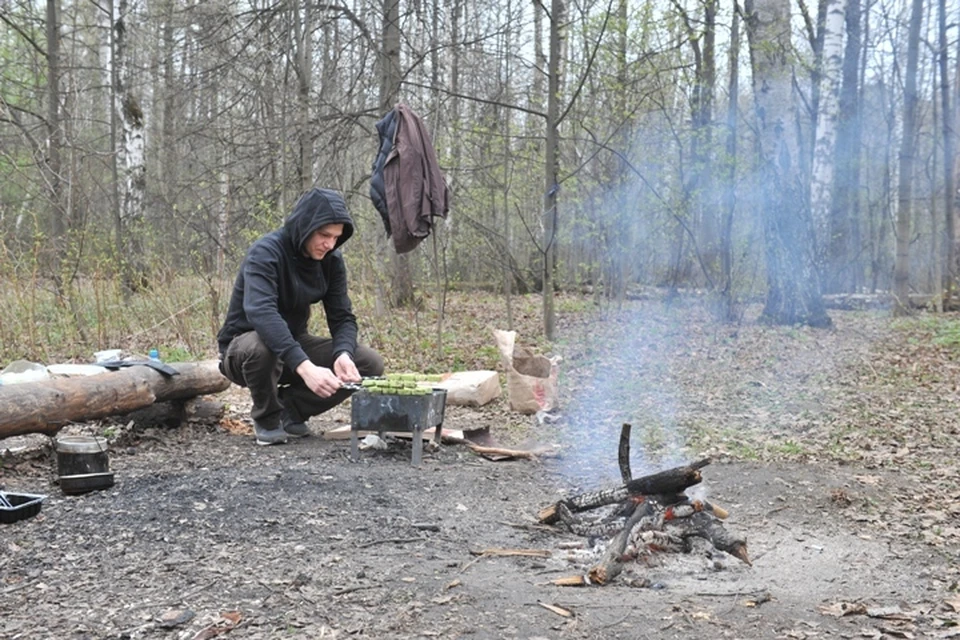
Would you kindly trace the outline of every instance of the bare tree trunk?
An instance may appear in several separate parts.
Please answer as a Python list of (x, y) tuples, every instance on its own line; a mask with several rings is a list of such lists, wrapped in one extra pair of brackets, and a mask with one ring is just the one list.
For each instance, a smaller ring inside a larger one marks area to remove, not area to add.
[(310, 0), (304, 0), (302, 4), (302, 15), (300, 3), (292, 3), (296, 43), (298, 114), (298, 131), (300, 154), (299, 170), (301, 191), (306, 193), (313, 185), (313, 138), (310, 124), (313, 63), (312, 6)]
[[(626, 168), (622, 159), (618, 158), (611, 171), (610, 181), (612, 186), (616, 188), (616, 201), (617, 211), (607, 225), (608, 245), (607, 250), (601, 252), (601, 259), (606, 265), (605, 274), (606, 295), (617, 300), (618, 305), (622, 304), (626, 297), (627, 284), (630, 277), (631, 231), (630, 217), (636, 206), (628, 197)], [(614, 27), (616, 54), (616, 81), (618, 87), (627, 87), (630, 80), (630, 69), (628, 61), (628, 49), (629, 17), (627, 0), (619, 0), (617, 4), (617, 20)], [(618, 91), (614, 102), (616, 114), (628, 114), (628, 96), (626, 91)], [(617, 135), (617, 147), (621, 149), (629, 149), (631, 134), (628, 127), (623, 126)]]
[(694, 175), (691, 179), (690, 194), (699, 225), (698, 241), (701, 263), (706, 266), (709, 272), (704, 274), (708, 280), (714, 280), (717, 268), (718, 236), (718, 221), (716, 211), (716, 200), (713, 196), (712, 136), (714, 97), (716, 81), (716, 70), (715, 53), (717, 0), (703, 0), (703, 28), (694, 41), (695, 47), (699, 49), (694, 102), (692, 112), (693, 126), (691, 148)]
[(818, 272), (814, 262), (814, 238), (807, 201), (798, 172), (800, 158), (796, 139), (789, 134), (793, 129), (792, 79), (789, 7), (788, 0), (749, 0), (746, 5), (746, 24), (750, 47), (755, 100), (759, 131), (760, 160), (763, 184), (763, 214), (768, 286), (767, 300), (760, 320), (773, 324), (804, 324), (821, 327), (832, 325), (823, 305)]
[(559, 189), (559, 138), (560, 60), (562, 43), (564, 36), (564, 16), (565, 8), (563, 0), (552, 0), (551, 4), (546, 135), (544, 195), (544, 204), (542, 214), (543, 237), (542, 241), (543, 261), (543, 277), (542, 308), (544, 335), (549, 340), (555, 339), (556, 323), (554, 303), (554, 286), (556, 255), (556, 238), (558, 231), (557, 197)]
[[(501, 259), (502, 283), (508, 330), (513, 330), (514, 324), (512, 301), (512, 283), (513, 275), (510, 267), (512, 239), (511, 232), (510, 192), (511, 188), (510, 174), (512, 166), (511, 130), (512, 110), (504, 107), (501, 117), (503, 137), (503, 152), (502, 169), (503, 173), (502, 190), (502, 203), (503, 219), (502, 226), (504, 253)], [(503, 102), (509, 104), (512, 100), (510, 88), (513, 70), (510, 54), (513, 48), (512, 30), (505, 29), (501, 60), (502, 68), (502, 78), (501, 91)], [(508, 14), (512, 13), (512, 3), (508, 2)]]
[(732, 233), (736, 202), (735, 186), (737, 153), (737, 133), (739, 81), (739, 58), (740, 36), (739, 22), (740, 10), (736, 0), (734, 0), (729, 55), (729, 65), (728, 102), (726, 118), (726, 127), (727, 131), (725, 147), (726, 156), (721, 164), (722, 170), (722, 190), (721, 201), (722, 218), (720, 244), (721, 274), (720, 286), (721, 316), (725, 321), (733, 321), (736, 317), (733, 287), (733, 248)]
[(913, 0), (909, 27), (907, 61), (905, 76), (903, 127), (899, 156), (898, 203), (896, 226), (896, 258), (894, 274), (895, 315), (900, 316), (909, 314), (909, 278), (910, 274), (909, 253), (912, 207), (913, 169), (915, 157), (915, 145), (916, 111), (918, 99), (917, 90), (917, 74), (919, 55), (919, 45), (923, 6), (922, 0)]
[[(947, 295), (952, 298), (956, 295), (954, 291), (960, 286), (960, 156), (956, 152), (955, 146), (950, 166), (952, 171), (952, 189), (948, 195), (947, 220), (947, 269), (951, 281), (947, 285)], [(960, 108), (960, 39), (957, 43), (956, 67), (954, 71), (953, 104), (950, 117), (954, 125), (960, 120), (958, 112)], [(953, 131), (954, 142), (957, 134)]]
[[(938, 157), (936, 145), (932, 145), (929, 163), (929, 202), (928, 211), (930, 218), (930, 250), (927, 274), (927, 289), (932, 295), (931, 304), (937, 312), (943, 312), (944, 308), (943, 287), (942, 236), (939, 229), (940, 223), (939, 205), (941, 201), (938, 191)], [(932, 100), (932, 114), (931, 129), (936, 131), (940, 122), (940, 116), (937, 101)], [(930, 77), (931, 83), (931, 96), (937, 96), (939, 78), (935, 68)]]
[[(176, 198), (179, 176), (176, 116), (177, 96), (174, 62), (176, 45), (174, 30), (174, 0), (163, 0), (161, 7), (164, 16), (161, 35), (161, 62), (162, 84), (160, 136), (160, 144), (155, 146), (159, 151), (159, 184), (153, 185), (160, 194), (168, 224), (165, 225), (168, 241), (175, 246), (180, 246), (181, 229)], [(222, 253), (222, 248), (217, 249)]]
[(462, 145), (458, 144), (458, 140), (462, 126), (461, 117), (461, 109), (462, 101), (459, 96), (460, 92), (460, 63), (462, 47), (460, 43), (464, 0), (452, 0), (451, 35), (452, 47), (450, 63), (450, 88), (453, 95), (451, 99), (450, 135), (452, 166), (452, 171), (448, 172), (451, 194), (456, 193), (462, 154)]
[[(942, 112), (943, 156), (945, 223), (944, 243), (946, 247), (945, 266), (942, 282), (937, 285), (943, 288), (943, 308), (949, 308), (956, 285), (957, 276), (954, 238), (956, 234), (956, 197), (954, 179), (955, 147), (954, 108), (951, 104), (951, 92), (948, 67), (949, 63), (946, 12), (946, 0), (938, 0), (938, 38), (939, 48), (938, 55)], [(935, 242), (940, 243), (939, 237)]]
[[(382, 34), (380, 108), (382, 114), (391, 110), (398, 99), (401, 81), (400, 36), (400, 0), (382, 0)], [(410, 254), (400, 254), (395, 251), (395, 247), (391, 244), (391, 261), (392, 273), (391, 302), (394, 306), (401, 307), (409, 305), (414, 301), (413, 281)]]
[(61, 65), (60, 56), (60, 24), (58, 0), (46, 0), (47, 79), (47, 167), (48, 171), (51, 232), (52, 245), (50, 255), (50, 269), (57, 287), (58, 295), (63, 295), (60, 271), (60, 257), (63, 252), (66, 232), (62, 179), (62, 144), (63, 137), (60, 106), (61, 97), (60, 86)]

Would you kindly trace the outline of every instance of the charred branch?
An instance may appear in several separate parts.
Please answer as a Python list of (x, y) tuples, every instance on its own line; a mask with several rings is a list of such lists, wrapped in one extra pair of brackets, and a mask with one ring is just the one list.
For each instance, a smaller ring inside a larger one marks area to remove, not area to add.
[(656, 520), (658, 515), (656, 507), (653, 502), (646, 502), (635, 511), (618, 534), (610, 542), (601, 561), (590, 569), (587, 575), (592, 583), (602, 585), (612, 580), (622, 572), (625, 562), (635, 558), (625, 554), (633, 529), (645, 521)]
[[(561, 501), (570, 511), (574, 513), (619, 503), (636, 496), (667, 496), (680, 495), (686, 488), (700, 483), (702, 479), (700, 469), (709, 464), (711, 459), (707, 458), (689, 465), (674, 468), (628, 481), (623, 485), (579, 494)], [(558, 503), (542, 509), (538, 515), (540, 522), (547, 524), (554, 524), (559, 520)], [(669, 503), (670, 499), (663, 501)]]
[(618, 451), (618, 460), (622, 481), (625, 486), (632, 480), (632, 473), (630, 459), (630, 438), (632, 427), (628, 422), (622, 425)]
[(698, 512), (691, 515), (685, 529), (681, 535), (686, 538), (694, 536), (703, 538), (708, 541), (717, 549), (730, 554), (739, 559), (748, 565), (752, 566), (748, 553), (746, 539), (729, 531), (712, 515), (702, 512)]

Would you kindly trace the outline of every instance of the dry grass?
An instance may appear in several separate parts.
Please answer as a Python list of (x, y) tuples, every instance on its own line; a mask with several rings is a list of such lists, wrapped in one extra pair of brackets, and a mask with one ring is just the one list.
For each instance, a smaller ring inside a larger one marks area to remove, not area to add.
[[(216, 357), (216, 332), (225, 313), (233, 281), (207, 282), (195, 277), (175, 277), (155, 283), (150, 290), (125, 297), (116, 278), (89, 278), (76, 281), (65, 300), (58, 300), (52, 283), (31, 277), (8, 276), (0, 290), (0, 363), (23, 359), (45, 363), (90, 361), (95, 350), (120, 348), (143, 354), (156, 346), (167, 361), (195, 360)], [(491, 329), (506, 329), (506, 301), (492, 294), (455, 292), (447, 294), (442, 324), (438, 323), (437, 298), (422, 293), (417, 307), (379, 312), (375, 297), (359, 289), (352, 295), (361, 330), (361, 339), (385, 354), (390, 369), (430, 372), (497, 367), (499, 356), (493, 344)], [(528, 343), (537, 344), (540, 336), (540, 297), (528, 296), (511, 299), (515, 327)], [(321, 335), (327, 331), (322, 311), (317, 307), (311, 329)]]

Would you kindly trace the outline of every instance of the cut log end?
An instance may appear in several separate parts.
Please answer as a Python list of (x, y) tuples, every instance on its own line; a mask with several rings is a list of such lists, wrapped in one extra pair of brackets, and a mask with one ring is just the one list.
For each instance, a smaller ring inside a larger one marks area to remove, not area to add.
[(704, 503), (708, 508), (708, 510), (712, 511), (713, 515), (722, 520), (728, 519), (729, 512), (725, 509), (715, 504), (711, 503)]
[(538, 513), (538, 521), (542, 524), (556, 524), (560, 519), (558, 508), (558, 504), (554, 504), (541, 509)]

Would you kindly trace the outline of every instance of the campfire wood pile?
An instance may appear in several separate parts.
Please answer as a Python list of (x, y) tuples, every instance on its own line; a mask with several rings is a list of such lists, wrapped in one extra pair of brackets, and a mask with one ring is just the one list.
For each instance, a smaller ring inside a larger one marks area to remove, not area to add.
[[(729, 515), (725, 510), (708, 502), (689, 498), (683, 491), (701, 482), (701, 469), (711, 463), (708, 458), (693, 463), (634, 479), (630, 467), (630, 424), (624, 424), (621, 431), (618, 458), (623, 485), (575, 495), (542, 509), (538, 515), (540, 523), (562, 526), (581, 536), (610, 538), (602, 559), (585, 574), (556, 579), (554, 583), (563, 586), (609, 583), (621, 573), (626, 563), (658, 551), (690, 552), (693, 538), (699, 537), (709, 541), (717, 549), (730, 554), (750, 565), (746, 539), (727, 530), (721, 521)], [(618, 505), (610, 514), (600, 518), (588, 518), (584, 512), (611, 505)]]

